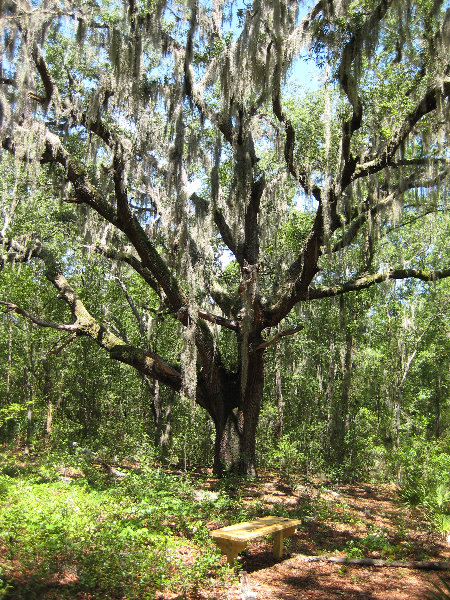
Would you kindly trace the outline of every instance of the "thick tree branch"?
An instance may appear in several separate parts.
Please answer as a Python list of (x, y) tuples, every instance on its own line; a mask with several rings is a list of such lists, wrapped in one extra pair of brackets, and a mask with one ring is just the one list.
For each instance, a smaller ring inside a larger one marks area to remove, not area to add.
[(281, 86), (282, 72), (280, 50), (278, 51), (278, 61), (273, 78), (272, 89), (272, 105), (273, 111), (279, 122), (283, 125), (285, 132), (284, 159), (289, 172), (294, 178), (303, 188), (308, 195), (312, 194), (319, 203), (322, 195), (319, 187), (313, 185), (306, 173), (300, 169), (294, 155), (296, 133), (290, 120), (283, 111), (281, 100)]
[(238, 246), (238, 242), (235, 238), (231, 229), (226, 221), (225, 216), (221, 208), (218, 207), (218, 200), (220, 196), (220, 192), (221, 188), (220, 183), (219, 171), (222, 152), (222, 146), (219, 134), (216, 141), (214, 152), (213, 166), (211, 170), (211, 190), (213, 217), (214, 221), (225, 244), (235, 257), (240, 265), (243, 261), (243, 257)]
[[(28, 90), (28, 97), (43, 105), (48, 105), (51, 99), (62, 107), (67, 117), (71, 119), (71, 124), (84, 126), (88, 132), (96, 134), (109, 148), (112, 145), (113, 137), (112, 131), (105, 124), (102, 120), (99, 113), (95, 118), (91, 114), (88, 118), (86, 111), (78, 112), (73, 109), (73, 101), (69, 98), (61, 98), (55, 82), (52, 77), (46, 62), (38, 45), (34, 44), (32, 51), (32, 56), (41, 79), (45, 92), (45, 97), (32, 90)], [(0, 84), (10, 85), (17, 88), (17, 84), (14, 79), (6, 78), (0, 78)]]
[(340, 240), (333, 245), (332, 252), (336, 252), (346, 247), (353, 242), (362, 226), (371, 218), (376, 216), (389, 208), (408, 191), (415, 189), (428, 189), (440, 185), (445, 178), (449, 176), (450, 170), (444, 170), (432, 178), (425, 180), (417, 179), (414, 175), (399, 183), (397, 189), (376, 204), (372, 204), (369, 200), (365, 209), (355, 214), (348, 227), (343, 233)]
[[(197, 315), (199, 319), (221, 326), (234, 331), (239, 331), (240, 327), (238, 322), (233, 320), (222, 317), (208, 312), (202, 309), (197, 309)], [(189, 324), (189, 314), (188, 307), (183, 306), (175, 315), (177, 319), (185, 325)]]
[(140, 275), (143, 279), (160, 297), (161, 293), (161, 289), (159, 285), (155, 280), (149, 270), (143, 266), (141, 261), (136, 256), (129, 252), (117, 250), (108, 246), (108, 247), (97, 245), (92, 249), (106, 258), (116, 261), (116, 262), (128, 264), (134, 271)]
[(8, 311), (14, 311), (27, 318), (32, 322), (41, 327), (49, 327), (60, 330), (71, 331), (79, 335), (84, 335), (90, 337), (100, 346), (109, 352), (111, 358), (130, 365), (143, 374), (158, 380), (177, 391), (181, 390), (182, 380), (181, 373), (174, 367), (170, 365), (155, 353), (140, 349), (125, 343), (121, 338), (110, 332), (93, 317), (87, 310), (76, 293), (62, 274), (54, 269), (54, 264), (46, 268), (46, 277), (59, 292), (59, 297), (63, 299), (69, 307), (75, 320), (74, 324), (55, 324), (38, 319), (23, 309), (14, 304), (2, 301), (0, 303), (5, 306)]
[(259, 230), (258, 221), (261, 199), (265, 186), (265, 178), (263, 175), (257, 180), (252, 182), (250, 198), (245, 214), (244, 229), (244, 237), (243, 258), (250, 264), (256, 264), (259, 258)]
[[(91, 183), (83, 166), (78, 163), (64, 147), (59, 137), (45, 130), (45, 150), (41, 159), (42, 163), (58, 163), (64, 168), (65, 176), (72, 185), (76, 202), (87, 205), (94, 209), (99, 215), (125, 233), (135, 249), (142, 262), (142, 267), (148, 269), (165, 293), (174, 312), (187, 303), (186, 299), (177, 282), (162, 258), (148, 237), (137, 219), (130, 211), (127, 202), (126, 188), (123, 183), (124, 162), (119, 148), (115, 154), (114, 161), (114, 181), (117, 204), (117, 214), (112, 205), (101, 197), (99, 193)], [(9, 151), (15, 152), (14, 144), (8, 139), (3, 142)]]
[(450, 268), (439, 271), (411, 269), (392, 269), (384, 271), (371, 275), (362, 276), (355, 280), (341, 285), (331, 286), (319, 286), (310, 288), (307, 299), (310, 300), (333, 297), (339, 296), (354, 291), (359, 291), (373, 286), (384, 281), (413, 278), (429, 283), (450, 277)]
[(394, 0), (382, 0), (370, 16), (358, 31), (353, 34), (350, 40), (343, 49), (341, 61), (338, 68), (338, 80), (352, 108), (352, 116), (342, 124), (341, 153), (342, 168), (340, 177), (338, 194), (347, 187), (356, 166), (356, 160), (351, 154), (350, 145), (353, 134), (361, 127), (363, 115), (363, 106), (357, 91), (357, 82), (355, 77), (352, 73), (352, 65), (361, 54), (364, 44), (373, 34), (378, 24), (383, 18)]
[(7, 248), (7, 254), (3, 256), (3, 262), (27, 262), (32, 256), (41, 259), (45, 267), (45, 276), (58, 291), (58, 295), (69, 307), (74, 318), (74, 324), (55, 324), (38, 319), (29, 313), (14, 304), (2, 301), (0, 303), (6, 306), (7, 310), (16, 312), (27, 318), (39, 326), (74, 332), (78, 335), (84, 335), (90, 337), (100, 346), (109, 352), (111, 357), (121, 362), (131, 365), (141, 373), (158, 380), (177, 391), (181, 390), (182, 380), (180, 371), (169, 364), (156, 354), (130, 345), (118, 336), (109, 331), (90, 314), (74, 290), (61, 272), (58, 264), (51, 253), (47, 250), (36, 240), (26, 240), (25, 242), (9, 241), (0, 238), (0, 242)]
[(235, 314), (239, 310), (236, 305), (236, 299), (231, 297), (217, 282), (213, 282), (211, 289), (209, 291), (213, 300), (219, 307), (225, 315), (232, 316), (230, 315)]
[(405, 159), (399, 159), (394, 162), (391, 162), (389, 166), (392, 168), (398, 168), (412, 166), (421, 166), (425, 167), (446, 165), (450, 165), (450, 159), (443, 157), (421, 157), (423, 158)]
[(59, 99), (59, 94), (55, 83), (51, 75), (41, 51), (39, 47), (35, 41), (32, 48), (32, 57), (35, 63), (36, 67), (41, 79), (45, 92), (45, 103), (48, 104), (52, 99), (52, 97), (56, 96), (55, 100), (58, 101)]
[(318, 271), (318, 260), (322, 253), (322, 249), (324, 237), (323, 209), (322, 204), (318, 206), (313, 225), (299, 256), (289, 268), (279, 299), (270, 309), (265, 311), (263, 323), (265, 327), (274, 326), (278, 324), (290, 311), (299, 300), (305, 298), (308, 292), (309, 285)]
[(237, 332), (240, 328), (239, 323), (236, 321), (219, 316), (208, 312), (202, 309), (198, 309), (198, 317), (204, 320), (209, 322), (226, 328)]
[(357, 166), (351, 178), (352, 181), (377, 173), (387, 167), (394, 166), (397, 164), (394, 160), (395, 153), (413, 130), (415, 126), (423, 117), (437, 108), (437, 97), (448, 98), (450, 95), (450, 79), (446, 78), (442, 83), (428, 89), (419, 101), (416, 106), (406, 117), (395, 133), (375, 158)]
[(240, 265), (243, 261), (242, 250), (238, 248), (238, 246), (235, 240), (230, 228), (226, 222), (224, 215), (222, 210), (216, 208), (213, 215), (214, 221), (221, 235), (223, 241), (230, 251), (231, 251)]

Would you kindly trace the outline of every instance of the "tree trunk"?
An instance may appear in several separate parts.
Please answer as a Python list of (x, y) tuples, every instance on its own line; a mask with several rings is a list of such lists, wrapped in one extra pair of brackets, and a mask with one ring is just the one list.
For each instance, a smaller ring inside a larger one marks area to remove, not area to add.
[(164, 404), (158, 382), (155, 379), (153, 390), (153, 397), (152, 397), (155, 409), (155, 413), (156, 417), (155, 422), (155, 443), (157, 448), (158, 446), (162, 458), (167, 458), (171, 436), (171, 423), (172, 409), (174, 400), (175, 392), (174, 390), (167, 390), (168, 394), (168, 398)]
[(346, 442), (347, 423), (349, 412), (349, 397), (351, 382), (351, 369), (353, 353), (353, 335), (347, 330), (345, 338), (345, 348), (342, 353), (342, 380), (341, 393), (335, 400), (333, 408), (330, 431), (330, 440), (331, 454), (337, 467), (343, 463), (347, 451)]
[(9, 404), (10, 400), (11, 379), (12, 363), (12, 341), (13, 335), (12, 320), (9, 315), (8, 322), (9, 320), (8, 327), (8, 350), (7, 367), (6, 390), (6, 404)]
[(434, 425), (434, 434), (436, 439), (440, 438), (441, 430), (441, 426), (440, 422), (441, 414), (440, 404), (441, 390), (441, 373), (439, 372), (437, 376), (437, 385), (435, 390), (434, 409), (435, 422)]
[(326, 393), (326, 398), (328, 411), (327, 424), (327, 429), (329, 444), (333, 436), (334, 417), (335, 405), (334, 393), (335, 389), (335, 381), (337, 366), (335, 356), (335, 346), (334, 335), (332, 332), (330, 339), (329, 349), (330, 359), (328, 371), (328, 375)]
[(50, 397), (49, 396), (47, 408), (47, 412), (45, 424), (44, 439), (44, 443), (47, 445), (49, 441), (52, 429), (53, 415), (53, 404)]
[(233, 463), (232, 441), (235, 436), (234, 434), (235, 426), (232, 415), (229, 415), (226, 420), (219, 420), (214, 422), (215, 430), (214, 458), (213, 467), (213, 473), (219, 477), (223, 475), (226, 471), (231, 470)]
[(52, 429), (53, 413), (52, 390), (51, 365), (49, 360), (45, 359), (42, 364), (43, 372), (43, 386), (42, 391), (44, 399), (47, 399), (47, 412), (44, 429), (44, 443), (47, 445), (49, 441)]
[[(214, 461), (213, 471), (218, 477), (227, 472), (235, 472), (243, 475), (256, 476), (256, 430), (263, 396), (264, 376), (264, 354), (262, 350), (249, 352), (246, 364), (245, 385), (242, 390), (239, 384), (226, 378), (216, 385), (217, 392), (206, 407), (213, 420), (215, 428)], [(255, 347), (261, 340), (257, 339), (247, 347)]]
[[(277, 415), (277, 421), (274, 432), (277, 439), (280, 439), (283, 434), (284, 424), (284, 402), (282, 390), (282, 383), (281, 370), (282, 356), (281, 345), (277, 345), (275, 355), (275, 379), (276, 393)], [(278, 326), (278, 333), (281, 333), (281, 323)]]
[(28, 376), (30, 375), (26, 366), (24, 369), (24, 394), (27, 401), (27, 420), (26, 437), (24, 450), (24, 454), (28, 455), (30, 451), (32, 432), (32, 416), (33, 394), (33, 387), (32, 378)]
[[(256, 431), (263, 397), (264, 379), (264, 352), (260, 350), (256, 351), (250, 351), (248, 355), (246, 379), (238, 414), (239, 450), (239, 458), (234, 468), (242, 475), (256, 476)], [(258, 335), (249, 339), (249, 348), (255, 348), (262, 342), (262, 338)]]

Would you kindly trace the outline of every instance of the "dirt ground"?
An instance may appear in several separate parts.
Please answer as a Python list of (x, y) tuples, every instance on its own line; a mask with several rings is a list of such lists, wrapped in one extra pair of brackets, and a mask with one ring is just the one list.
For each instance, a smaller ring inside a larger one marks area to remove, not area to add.
[[(210, 573), (210, 578), (194, 593), (187, 595), (167, 590), (157, 592), (155, 600), (425, 600), (434, 583), (442, 587), (442, 580), (450, 582), (450, 571), (386, 566), (363, 566), (352, 564), (338, 564), (322, 560), (308, 563), (308, 557), (341, 557), (382, 559), (386, 561), (450, 561), (450, 540), (434, 530), (423, 511), (409, 508), (400, 503), (394, 486), (368, 484), (333, 486), (329, 482), (318, 480), (287, 480), (273, 474), (268, 474), (255, 481), (240, 482), (226, 492), (236, 495), (254, 514), (270, 514), (296, 517), (301, 514), (302, 522), (295, 534), (286, 540), (283, 559), (278, 561), (273, 558), (270, 540), (260, 539), (250, 542), (246, 550), (238, 558), (237, 577), (229, 570), (228, 584), (219, 583), (216, 571)], [(217, 492), (224, 483), (203, 474), (198, 479), (199, 493)], [(180, 559), (189, 564), (194, 564), (198, 548), (194, 550), (188, 542), (180, 547)], [(56, 585), (72, 583), (75, 575), (68, 573), (66, 579), (52, 582)], [(94, 595), (81, 593), (73, 597), (81, 600), (95, 600)], [(210, 530), (229, 524), (212, 522), (206, 525)], [(224, 555), (220, 560), (223, 565), (227, 561)], [(441, 599), (450, 600), (449, 593)]]
[[(265, 540), (257, 540), (249, 544), (247, 551), (238, 559), (241, 572), (240, 583), (231, 587), (200, 590), (196, 598), (212, 600), (300, 600), (414, 600), (424, 599), (433, 582), (442, 586), (440, 579), (449, 580), (450, 572), (399, 567), (363, 566), (325, 562), (306, 562), (303, 556), (339, 556), (354, 555), (361, 556), (361, 547), (365, 557), (421, 561), (427, 560), (450, 561), (450, 547), (440, 534), (433, 531), (420, 511), (409, 509), (399, 503), (393, 487), (380, 485), (342, 486), (329, 489), (320, 482), (291, 486), (279, 478), (268, 477), (259, 482), (245, 485), (238, 490), (247, 502), (254, 502), (256, 497), (264, 508), (303, 505), (312, 497), (320, 501), (308, 505), (319, 506), (319, 513), (306, 518), (294, 536), (290, 538), (282, 561), (274, 561), (269, 543)], [(176, 599), (176, 594), (160, 594), (159, 600)]]

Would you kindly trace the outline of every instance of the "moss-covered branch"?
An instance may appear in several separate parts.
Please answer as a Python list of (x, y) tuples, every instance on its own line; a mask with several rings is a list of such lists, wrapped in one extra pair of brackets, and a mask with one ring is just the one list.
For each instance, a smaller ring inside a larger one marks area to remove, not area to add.
[(7, 240), (0, 236), (0, 243), (4, 248), (0, 264), (28, 262), (33, 257), (42, 260), (44, 267), (44, 274), (47, 279), (58, 290), (58, 295), (69, 307), (74, 320), (72, 324), (54, 323), (39, 319), (24, 309), (12, 303), (5, 301), (0, 302), (9, 311), (13, 311), (29, 320), (39, 327), (49, 327), (59, 330), (72, 332), (79, 336), (88, 336), (109, 353), (111, 358), (130, 365), (146, 376), (156, 379), (176, 390), (180, 390), (182, 383), (181, 372), (175, 367), (170, 365), (158, 355), (130, 345), (122, 338), (111, 332), (88, 311), (75, 291), (62, 273), (58, 262), (48, 250), (40, 244), (39, 240), (29, 239), (16, 241), (12, 240)]
[(6, 301), (0, 300), (0, 305), (4, 306), (7, 313), (14, 312), (24, 317), (39, 327), (50, 328), (63, 331), (70, 331), (76, 333), (78, 329), (76, 324), (55, 323), (43, 320), (38, 318), (19, 306), (13, 303)]
[(354, 291), (358, 291), (369, 288), (376, 284), (389, 280), (395, 280), (413, 278), (429, 283), (449, 277), (450, 277), (450, 268), (439, 271), (411, 269), (392, 269), (369, 275), (362, 276), (355, 280), (341, 285), (331, 286), (318, 286), (310, 289), (308, 295), (309, 300), (339, 296)]
[(447, 73), (447, 78), (441, 83), (429, 88), (419, 100), (413, 110), (409, 113), (393, 135), (376, 157), (356, 167), (352, 177), (352, 181), (374, 174), (388, 167), (392, 166), (396, 167), (395, 154), (413, 130), (416, 125), (424, 116), (437, 109), (439, 98), (448, 98), (450, 95), (450, 80)]

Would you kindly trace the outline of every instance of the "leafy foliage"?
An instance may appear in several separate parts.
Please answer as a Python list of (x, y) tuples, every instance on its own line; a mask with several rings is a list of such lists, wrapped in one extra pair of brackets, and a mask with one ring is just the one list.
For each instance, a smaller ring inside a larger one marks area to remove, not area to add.
[[(204, 525), (206, 515), (219, 517), (224, 504), (194, 498), (192, 485), (187, 480), (167, 475), (160, 471), (148, 471), (141, 474), (131, 473), (121, 482), (114, 482), (99, 474), (82, 477), (67, 463), (47, 463), (25, 476), (0, 475), (0, 501), (2, 508), (0, 520), (1, 537), (7, 545), (7, 554), (4, 558), (4, 580), (9, 590), (8, 597), (21, 599), (38, 597), (40, 588), (44, 589), (53, 576), (73, 578), (72, 589), (93, 593), (99, 598), (153, 598), (156, 590), (166, 587), (188, 591), (204, 581), (208, 572), (212, 570), (220, 577), (217, 565), (217, 550), (211, 542)], [(176, 557), (179, 544), (192, 544), (193, 562), (185, 565)], [(60, 478), (63, 472), (72, 474), (70, 478)], [(19, 565), (21, 573), (12, 565)]]

